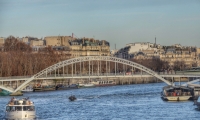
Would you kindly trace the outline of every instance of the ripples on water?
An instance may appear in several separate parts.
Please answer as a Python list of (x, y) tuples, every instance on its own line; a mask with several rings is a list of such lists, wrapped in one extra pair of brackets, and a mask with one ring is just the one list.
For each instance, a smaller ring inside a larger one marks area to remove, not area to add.
[[(196, 110), (196, 106), (194, 106), (192, 101), (178, 102), (169, 102), (163, 101), (160, 97), (161, 88), (167, 84), (161, 83), (156, 83), (154, 84), (146, 84), (128, 85), (107, 87), (103, 87), (89, 88), (68, 90), (58, 91), (40, 92), (26, 93), (21, 97), (16, 97), (18, 98), (29, 97), (35, 104), (37, 112), (38, 120), (140, 120), (144, 119), (157, 120), (200, 120), (200, 111)], [(4, 114), (4, 110), (5, 106), (11, 97), (9, 96), (0, 96), (0, 118), (3, 118)], [(73, 102), (68, 101), (68, 97), (72, 94), (77, 97), (77, 100)]]

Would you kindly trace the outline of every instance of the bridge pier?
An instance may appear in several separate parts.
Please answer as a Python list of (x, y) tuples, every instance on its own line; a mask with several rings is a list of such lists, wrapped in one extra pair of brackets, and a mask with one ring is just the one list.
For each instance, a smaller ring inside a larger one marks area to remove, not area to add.
[(10, 96), (23, 96), (23, 93), (20, 91), (16, 91), (18, 92), (12, 93), (11, 92)]
[(135, 82), (135, 84), (137, 84), (137, 80), (138, 79), (134, 78)]

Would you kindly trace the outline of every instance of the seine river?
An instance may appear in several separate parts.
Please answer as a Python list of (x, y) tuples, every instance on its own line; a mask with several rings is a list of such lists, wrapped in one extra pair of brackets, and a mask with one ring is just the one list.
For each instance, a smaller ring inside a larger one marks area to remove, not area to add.
[[(35, 104), (37, 112), (38, 120), (141, 120), (145, 119), (152, 120), (200, 120), (200, 113), (193, 104), (193, 101), (177, 102), (168, 102), (164, 101), (160, 98), (160, 94), (162, 87), (166, 85), (165, 83), (155, 83), (153, 84), (146, 84), (128, 85), (118, 86), (104, 87), (88, 88), (68, 90), (59, 91), (39, 92), (25, 93), (24, 96), (16, 97), (18, 98), (29, 97)], [(0, 96), (0, 118), (3, 118), (4, 114), (4, 108), (7, 103), (11, 97), (9, 96)], [(68, 98), (71, 94), (75, 95), (77, 98), (77, 100), (73, 102), (69, 102)]]

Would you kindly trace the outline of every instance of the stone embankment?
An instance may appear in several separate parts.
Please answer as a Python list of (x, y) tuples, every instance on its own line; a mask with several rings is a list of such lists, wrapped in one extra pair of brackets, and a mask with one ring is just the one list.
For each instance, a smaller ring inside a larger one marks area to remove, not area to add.
[[(76, 84), (81, 83), (89, 83), (93, 81), (113, 81), (118, 85), (135, 84), (139, 84), (154, 83), (163, 82), (158, 79), (154, 77), (143, 77), (137, 78), (139, 77), (127, 78), (120, 78), (114, 77), (112, 78), (105, 78), (91, 79), (93, 78), (89, 79), (64, 79), (48, 80), (34, 80), (34, 81), (30, 83), (30, 86), (38, 85), (47, 86), (55, 86), (59, 84), (66, 85)], [(187, 78), (164, 78), (170, 81), (170, 82), (174, 81), (172, 82), (187, 82), (190, 80)]]

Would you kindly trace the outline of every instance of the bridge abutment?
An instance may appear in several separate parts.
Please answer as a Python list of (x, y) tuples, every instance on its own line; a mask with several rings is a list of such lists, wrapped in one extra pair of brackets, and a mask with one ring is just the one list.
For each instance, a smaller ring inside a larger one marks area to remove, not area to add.
[(18, 92), (11, 93), (10, 96), (23, 96), (23, 93), (20, 91), (16, 91)]

